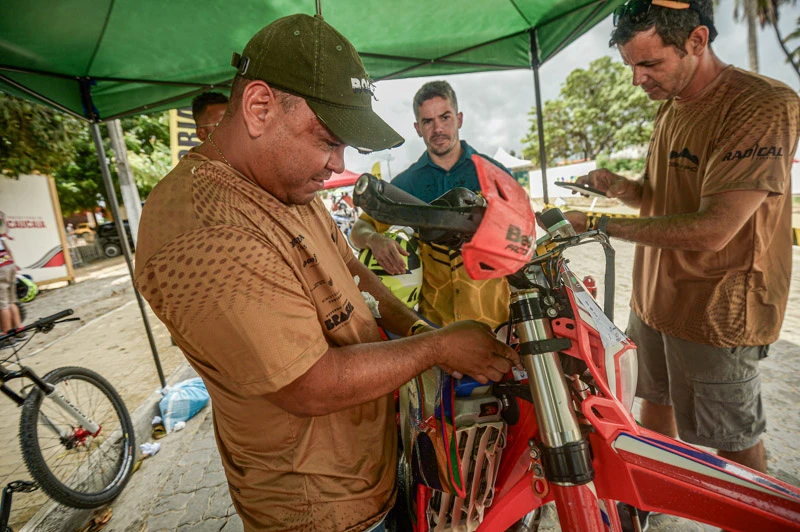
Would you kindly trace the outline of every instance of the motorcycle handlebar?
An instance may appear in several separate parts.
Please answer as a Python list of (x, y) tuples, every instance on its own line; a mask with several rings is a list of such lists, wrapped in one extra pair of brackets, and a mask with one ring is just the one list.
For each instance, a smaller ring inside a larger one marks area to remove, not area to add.
[(460, 206), (447, 206), (431, 205), (386, 182), (382, 181), (370, 174), (364, 173), (358, 179), (354, 188), (354, 203), (377, 221), (388, 224), (408, 226), (421, 230), (421, 239), (431, 241), (443, 241), (452, 240), (453, 236), (457, 235), (468, 239), (477, 231), (486, 208), (478, 205)]

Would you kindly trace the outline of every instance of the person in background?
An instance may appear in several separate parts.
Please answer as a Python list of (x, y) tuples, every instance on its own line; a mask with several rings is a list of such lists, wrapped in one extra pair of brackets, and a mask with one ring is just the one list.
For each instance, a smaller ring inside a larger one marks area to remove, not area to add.
[(225, 113), (228, 103), (228, 97), (223, 94), (214, 92), (204, 92), (196, 96), (192, 101), (192, 112), (196, 125), (196, 134), (200, 142), (204, 142), (218, 125)]
[[(459, 139), (459, 131), (463, 122), (463, 114), (459, 110), (455, 92), (447, 81), (433, 81), (423, 85), (413, 97), (414, 128), (426, 144), (426, 150), (416, 163), (394, 178), (391, 184), (429, 203), (455, 187), (462, 187), (478, 193), (480, 189), (476, 169), (471, 157), (476, 151), (464, 141)], [(508, 319), (509, 286), (504, 278), (481, 281), (472, 280), (465, 271), (460, 251), (436, 244), (420, 242), (420, 254), (423, 264), (423, 278), (419, 306), (421, 315), (440, 327), (464, 319), (474, 319), (495, 327)], [(408, 255), (395, 238), (384, 234), (390, 227), (375, 220), (363, 213), (352, 229), (350, 237), (352, 243), (362, 249), (369, 248), (377, 261), (388, 274), (398, 275), (406, 272), (403, 256)], [(503, 166), (485, 155), (478, 154), (508, 172)]]
[[(16, 301), (16, 273), (18, 269), (6, 241), (11, 238), (7, 235), (7, 229), (5, 218), (0, 215), (0, 329), (4, 334), (21, 326), (21, 316)], [(14, 345), (17, 339), (25, 339), (21, 336), (17, 338), (11, 338), (0, 343), (0, 348), (10, 347)]]

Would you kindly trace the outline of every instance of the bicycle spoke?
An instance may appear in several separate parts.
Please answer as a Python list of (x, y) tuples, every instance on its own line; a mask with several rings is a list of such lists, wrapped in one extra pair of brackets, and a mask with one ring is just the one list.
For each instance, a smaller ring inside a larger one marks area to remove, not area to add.
[[(42, 406), (39, 423), (39, 442), (43, 457), (53, 475), (61, 482), (73, 489), (89, 491), (100, 491), (114, 481), (124, 453), (122, 430), (113, 405), (101, 390), (91, 384), (80, 379), (70, 378), (58, 383), (58, 390), (70, 403), (77, 406), (83, 415), (90, 419), (100, 427), (100, 433), (95, 437), (85, 434), (81, 437), (81, 431), (85, 431), (71, 415), (52, 405)], [(64, 443), (52, 431), (48, 423), (42, 420), (43, 413), (60, 432), (69, 434), (70, 441)]]

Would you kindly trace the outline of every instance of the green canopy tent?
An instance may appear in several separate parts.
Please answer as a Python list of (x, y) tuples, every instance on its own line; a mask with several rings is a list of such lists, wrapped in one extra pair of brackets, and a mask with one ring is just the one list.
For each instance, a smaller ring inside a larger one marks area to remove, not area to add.
[[(232, 51), (240, 52), (250, 37), (270, 21), (292, 13), (320, 13), (356, 46), (372, 79), (379, 80), (497, 70), (532, 68), (534, 75), (537, 109), (541, 109), (538, 70), (540, 66), (611, 13), (624, 0), (404, 0), (393, 2), (382, 0), (242, 0), (207, 2), (135, 0), (8, 0), (0, 4), (0, 90), (52, 107), (90, 122), (119, 234), (123, 233), (99, 131), (98, 123), (126, 116), (184, 106), (199, 92), (228, 85), (234, 71), (230, 64)], [(540, 111), (538, 124), (543, 175), (545, 162)], [(122, 239), (129, 270), (133, 271), (127, 241)], [(158, 361), (152, 336), (146, 323), (152, 349)], [(146, 322), (144, 303), (137, 292), (139, 303)]]

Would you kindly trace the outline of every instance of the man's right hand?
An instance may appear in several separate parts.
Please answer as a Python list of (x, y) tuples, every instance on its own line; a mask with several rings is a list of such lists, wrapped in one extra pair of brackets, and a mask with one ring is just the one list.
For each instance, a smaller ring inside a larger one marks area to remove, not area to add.
[(586, 176), (579, 177), (575, 182), (579, 184), (585, 184), (601, 191), (606, 192), (607, 197), (619, 199), (628, 205), (637, 206), (641, 203), (641, 187), (639, 183), (612, 172), (606, 169), (600, 168), (589, 172)]
[(386, 272), (392, 275), (402, 274), (406, 272), (405, 262), (402, 256), (409, 256), (408, 252), (402, 248), (396, 240), (385, 235), (375, 232), (368, 239), (367, 244), (376, 260)]
[(489, 326), (479, 322), (470, 320), (455, 322), (433, 333), (442, 337), (440, 352), (440, 358), (437, 363), (442, 369), (452, 374), (466, 374), (485, 385), (489, 380), (498, 381), (513, 367), (520, 364), (520, 358), (516, 351), (497, 339)]

